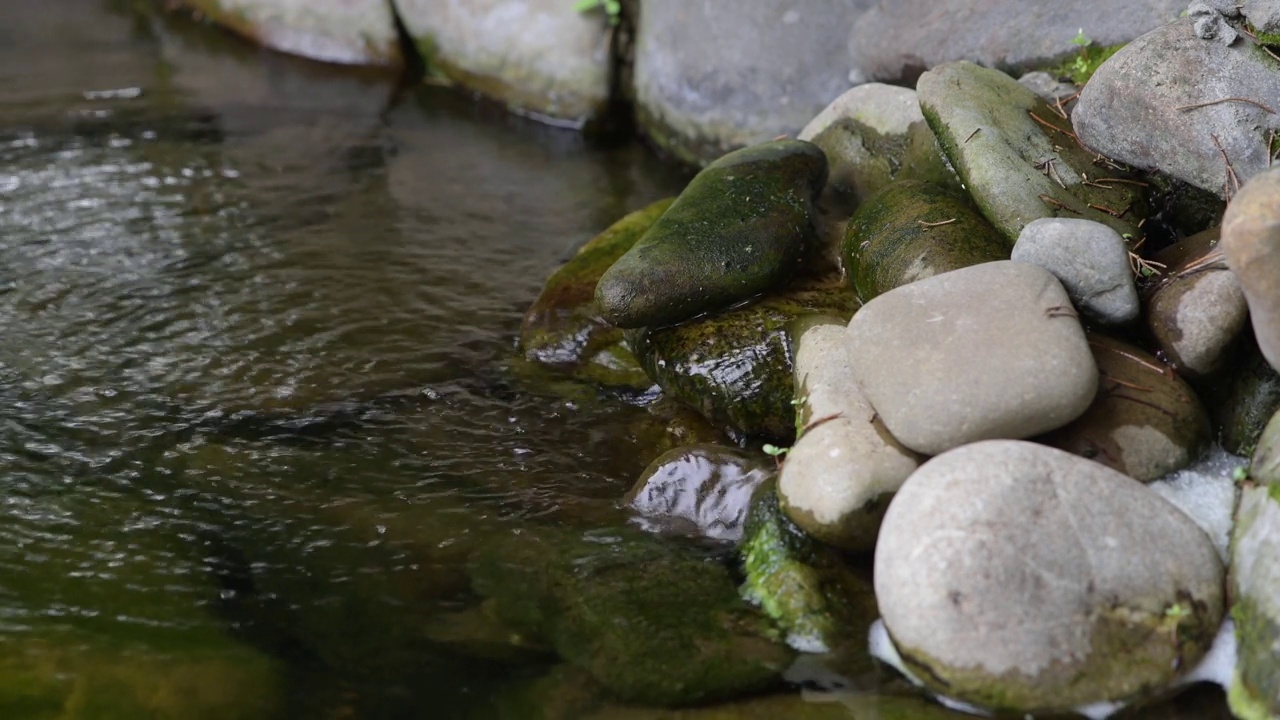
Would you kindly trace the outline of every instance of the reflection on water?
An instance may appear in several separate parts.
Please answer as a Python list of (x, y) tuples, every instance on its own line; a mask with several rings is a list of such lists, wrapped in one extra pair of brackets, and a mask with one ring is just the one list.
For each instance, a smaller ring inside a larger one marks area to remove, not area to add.
[(212, 29), (152, 16), (126, 2), (66, 0), (55, 10), (38, 3), (5, 3), (0, 31), (0, 396), (7, 410), (0, 424), (0, 713), (5, 717), (102, 717), (144, 712), (160, 717), (449, 717), (462, 715), (525, 670), (507, 663), (463, 659), (432, 637), (439, 618), (472, 604), (460, 562), (483, 537), (534, 523), (619, 523), (614, 503), (650, 457), (631, 429), (646, 414), (579, 388), (570, 395), (530, 381), (513, 359), (520, 313), (565, 254), (620, 215), (677, 189), (683, 180), (633, 147), (604, 149), (434, 89), (398, 97), (392, 80), (309, 65), (236, 44)]

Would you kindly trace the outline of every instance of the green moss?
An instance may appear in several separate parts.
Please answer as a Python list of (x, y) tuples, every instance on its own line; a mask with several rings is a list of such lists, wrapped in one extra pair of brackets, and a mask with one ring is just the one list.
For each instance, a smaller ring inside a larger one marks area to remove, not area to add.
[[(1260, 717), (1275, 717), (1280, 714), (1280, 668), (1276, 665), (1274, 650), (1280, 643), (1280, 627), (1276, 618), (1268, 616), (1249, 595), (1238, 596), (1232, 610), (1232, 617), (1235, 621), (1239, 652), (1239, 657), (1232, 689), (1243, 696), (1232, 703), (1233, 711), (1237, 703), (1247, 697), (1251, 702), (1241, 703), (1247, 707), (1251, 706), (1261, 712)], [(1275, 487), (1271, 486), (1270, 492), (1271, 498), (1276, 499)]]
[(1091, 44), (1081, 49), (1076, 55), (1064, 59), (1057, 64), (1045, 69), (1052, 75), (1079, 85), (1083, 85), (1087, 83), (1100, 66), (1122, 48), (1126, 45), (1120, 44), (1102, 47)]

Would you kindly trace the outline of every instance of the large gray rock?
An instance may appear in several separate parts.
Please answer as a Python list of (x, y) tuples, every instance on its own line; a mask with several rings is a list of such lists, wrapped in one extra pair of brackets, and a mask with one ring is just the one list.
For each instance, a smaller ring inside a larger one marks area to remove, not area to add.
[(920, 77), (917, 87), (923, 114), (974, 200), (992, 224), (1013, 241), (1031, 220), (1048, 217), (1086, 218), (1110, 226), (1121, 234), (1141, 235), (1137, 224), (1144, 215), (1143, 183), (1134, 183), (1116, 169), (1096, 164), (1097, 156), (1077, 143), (1070, 123), (1043, 99), (1004, 73), (961, 61), (934, 68)]
[[(1148, 170), (1157, 170), (1226, 198), (1237, 190), (1236, 179), (1241, 183), (1268, 168), (1269, 132), (1280, 129), (1280, 65), (1245, 39), (1229, 45), (1197, 38), (1190, 18), (1154, 30), (1126, 46), (1103, 64), (1083, 90), (1072, 116), (1080, 139), (1086, 146), (1116, 160)], [(1227, 159), (1235, 175), (1229, 177)]]
[(784, 134), (795, 134), (826, 105), (850, 86), (846, 76), (849, 63), (847, 31), (870, 0), (818, 0), (775, 2), (768, 0), (645, 0), (639, 16), (635, 43), (634, 92), (641, 129), (659, 146), (687, 163), (704, 164), (731, 150)]
[(1024, 227), (1012, 251), (1011, 260), (1039, 265), (1053, 273), (1063, 284), (1076, 307), (1097, 321), (1106, 324), (1123, 324), (1138, 317), (1140, 305), (1129, 262), (1125, 240), (1111, 228), (1089, 220), (1061, 218), (1044, 218), (1033, 221)]
[(1280, 33), (1280, 1), (1274, 0), (1246, 0), (1243, 4), (1241, 11), (1246, 20), (1259, 31), (1265, 33)]
[(1067, 453), (1028, 442), (997, 440), (962, 447), (927, 461), (900, 489), (886, 514), (876, 551), (874, 581), (883, 620), (904, 661), (931, 689), (967, 702), (1017, 713), (1057, 712), (1088, 703), (1127, 700), (1155, 693), (1193, 666), (1213, 640), (1223, 615), (1223, 567), (1213, 543), (1191, 519), (1150, 489), (1110, 469)]
[(966, 59), (990, 67), (1009, 69), (1025, 68), (1045, 59), (1068, 55), (1081, 50), (1073, 41), (1079, 31), (1101, 47), (1124, 43), (1177, 17), (1186, 6), (1185, 0), (1122, 0), (1101, 4), (1088, 0), (1038, 3), (1015, 0), (976, 0), (960, 4), (921, 0), (881, 0), (854, 25), (849, 42), (854, 65), (850, 78), (859, 82), (912, 80), (925, 70), (947, 62)]
[(1280, 369), (1280, 167), (1254, 177), (1246, 184), (1228, 207), (1223, 220), (1221, 246), (1228, 265), (1240, 283), (1247, 303), (1256, 339), (1263, 354), (1274, 368)]
[(781, 470), (778, 491), (785, 512), (795, 524), (816, 539), (852, 552), (873, 549), (881, 518), (891, 496), (917, 466), (921, 458), (905, 448), (890, 435), (859, 388), (850, 368), (846, 324), (834, 320), (804, 329), (793, 342), (796, 385), (797, 425), (801, 428)]
[(849, 323), (852, 368), (862, 388), (890, 432), (906, 447), (930, 455), (985, 438), (1026, 438), (1060, 427), (1082, 414), (1094, 399), (1099, 376), (1088, 343), (1065, 290), (1055, 277), (1039, 266), (1000, 260), (959, 269), (896, 288), (866, 303)]
[(500, 101), (515, 109), (577, 124), (593, 119), (603, 111), (610, 96), (610, 29), (601, 14), (576, 12), (572, 2), (553, 0), (394, 0), (398, 14), (427, 64), (428, 71)]
[(392, 4), (386, 0), (180, 0), (181, 4), (201, 13), (216, 23), (272, 49), (326, 62), (371, 65), (399, 65), (402, 61)]
[(1276, 662), (1280, 637), (1280, 485), (1259, 485), (1245, 488), (1242, 492), (1233, 535), (1230, 585), (1233, 598), (1232, 616), (1235, 621), (1238, 646), (1238, 661), (1228, 697), (1233, 711), (1238, 718), (1280, 718), (1280, 663)]

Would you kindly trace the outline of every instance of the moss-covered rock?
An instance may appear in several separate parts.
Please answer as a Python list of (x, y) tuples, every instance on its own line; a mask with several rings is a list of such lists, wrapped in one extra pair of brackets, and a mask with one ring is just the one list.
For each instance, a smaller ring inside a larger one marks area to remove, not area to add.
[(642, 329), (628, 333), (628, 339), (646, 372), (670, 396), (697, 409), (713, 423), (741, 435), (756, 436), (788, 444), (794, 436), (795, 408), (792, 402), (792, 354), (788, 323), (800, 316), (815, 313), (829, 314), (847, 320), (859, 305), (851, 290), (837, 285), (804, 285), (764, 298), (752, 304), (676, 326), (657, 329)]
[(621, 701), (664, 706), (708, 702), (766, 689), (780, 680), (780, 674), (793, 657), (791, 651), (771, 637), (776, 634), (768, 620), (740, 599), (727, 567), (699, 552), (628, 528), (583, 534), (550, 530), (527, 530), (496, 540), (476, 555), (469, 567), (475, 590), (491, 600), (494, 614), (517, 631), (542, 639), (567, 661), (584, 669)]
[(842, 249), (845, 266), (861, 300), (865, 302), (884, 292), (913, 281), (983, 262), (1008, 259), (1011, 245), (966, 199), (936, 185), (910, 180), (891, 184), (862, 204), (848, 223)]
[(648, 387), (650, 383), (627, 346), (621, 331), (601, 320), (594, 299), (596, 285), (605, 271), (627, 252), (672, 203), (674, 199), (664, 199), (626, 215), (583, 246), (572, 258), (549, 277), (541, 293), (526, 313), (522, 321), (520, 339), (521, 348), (527, 358), (541, 363), (568, 370), (581, 378), (609, 386), (622, 386), (640, 389)]
[(595, 296), (604, 319), (616, 326), (629, 328), (670, 324), (756, 296), (778, 284), (791, 273), (807, 246), (813, 243), (812, 202), (826, 180), (827, 160), (822, 151), (808, 142), (783, 140), (760, 144), (725, 155), (698, 174), (659, 220), (600, 278)]
[(767, 482), (757, 490), (748, 517), (740, 550), (746, 580), (741, 589), (743, 597), (758, 605), (785, 630), (791, 645), (810, 652), (845, 651), (853, 649), (862, 655), (866, 646), (868, 628), (877, 615), (874, 594), (869, 582), (852, 571), (836, 550), (817, 542), (791, 523), (780, 507), (775, 482)]
[[(963, 61), (934, 67), (920, 78), (917, 88), (925, 117), (983, 215), (1012, 242), (1028, 222), (1043, 217), (1072, 217), (1090, 219), (1107, 224), (1121, 234), (1142, 235), (1137, 225), (1146, 215), (1143, 185), (1127, 182), (1131, 177), (1116, 166), (1094, 163), (1098, 156), (1078, 143), (1069, 119), (1062, 118), (1047, 102), (1006, 74)], [(1121, 182), (1106, 182), (1117, 177)]]
[(1090, 333), (1088, 343), (1099, 368), (1099, 384), (1097, 396), (1084, 415), (1069, 424), (1038, 439), (1042, 443), (1094, 460), (1144, 482), (1151, 481), (1188, 465), (1206, 448), (1211, 438), (1208, 414), (1191, 387), (1162, 362), (1138, 348), (1106, 336)]
[(1238, 717), (1248, 720), (1263, 720), (1280, 716), (1280, 663), (1276, 663), (1276, 649), (1280, 641), (1280, 484), (1247, 486), (1242, 493), (1233, 534), (1230, 584), (1234, 602), (1231, 614), (1236, 624), (1238, 659), (1234, 678), (1228, 696), (1232, 709)]

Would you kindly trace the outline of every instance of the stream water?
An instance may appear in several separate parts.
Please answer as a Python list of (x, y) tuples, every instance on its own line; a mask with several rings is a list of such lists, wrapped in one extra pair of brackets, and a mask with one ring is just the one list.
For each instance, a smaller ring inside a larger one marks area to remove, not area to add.
[[(513, 662), (505, 651), (455, 653), (456, 619), (474, 603), (461, 563), (484, 538), (548, 522), (591, 529), (626, 522), (615, 503), (654, 454), (636, 430), (646, 411), (579, 387), (570, 392), (521, 368), (514, 346), (521, 316), (547, 276), (574, 248), (629, 210), (678, 191), (687, 178), (633, 145), (602, 147), (437, 87), (400, 92), (391, 78), (315, 65), (260, 50), (190, 20), (161, 17), (127, 0), (58, 0), (57, 4), (9, 1), (0, 13), (0, 405), (0, 718), (86, 718), (505, 718), (493, 699), (547, 665)], [(1182, 704), (1194, 718), (1221, 712), (1220, 694)]]

